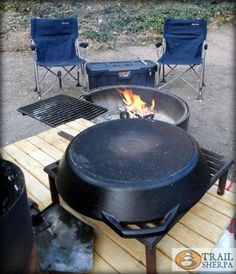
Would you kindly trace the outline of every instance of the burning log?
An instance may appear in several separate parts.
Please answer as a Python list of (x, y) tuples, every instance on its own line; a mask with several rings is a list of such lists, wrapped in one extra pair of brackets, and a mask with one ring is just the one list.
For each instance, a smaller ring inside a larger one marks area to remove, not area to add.
[[(123, 90), (119, 89), (118, 92), (122, 95), (122, 99), (124, 103), (124, 106), (120, 107), (122, 114), (120, 112), (120, 115), (121, 119), (134, 118), (142, 118), (153, 119), (154, 117), (155, 102), (154, 98), (151, 102), (151, 106), (149, 108), (146, 103), (146, 102), (143, 101), (139, 95), (134, 94), (132, 90), (130, 89), (125, 89)], [(126, 114), (128, 113), (129, 115)]]
[(154, 114), (150, 114), (146, 115), (142, 118), (149, 119), (150, 119), (150, 120), (154, 118)]

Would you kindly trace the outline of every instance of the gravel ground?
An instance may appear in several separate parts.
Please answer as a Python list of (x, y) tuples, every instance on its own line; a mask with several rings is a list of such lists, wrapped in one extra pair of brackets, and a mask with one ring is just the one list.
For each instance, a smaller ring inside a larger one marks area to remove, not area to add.
[[(235, 148), (234, 131), (234, 80), (235, 74), (234, 59), (234, 27), (231, 25), (226, 25), (217, 30), (208, 32), (208, 42), (209, 46), (206, 59), (206, 86), (204, 89), (204, 101), (196, 101), (196, 95), (193, 90), (180, 81), (168, 87), (167, 92), (173, 93), (182, 98), (188, 103), (190, 110), (189, 133), (198, 141), (201, 146), (226, 156), (234, 157)], [(1, 52), (1, 69), (0, 73), (1, 81), (1, 132), (0, 145), (3, 146), (33, 135), (49, 128), (49, 127), (30, 117), (24, 116), (17, 112), (18, 108), (37, 101), (37, 99), (33, 91), (34, 85), (33, 65), (31, 52)], [(156, 51), (153, 45), (134, 47), (135, 46), (123, 47), (116, 50), (96, 51), (89, 51), (87, 61), (120, 60), (137, 60), (137, 56), (145, 59), (156, 60)], [(80, 89), (69, 86), (65, 86), (63, 93), (78, 97), (81, 93)], [(233, 168), (230, 173), (230, 178), (235, 179), (235, 169)], [(48, 95), (49, 97), (60, 93), (58, 89)]]

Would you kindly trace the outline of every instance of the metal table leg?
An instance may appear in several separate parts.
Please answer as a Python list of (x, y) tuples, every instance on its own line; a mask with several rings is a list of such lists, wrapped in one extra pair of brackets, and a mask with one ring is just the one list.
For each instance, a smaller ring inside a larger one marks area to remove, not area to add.
[(229, 171), (225, 172), (225, 174), (220, 177), (219, 180), (217, 192), (218, 195), (224, 195), (227, 178), (228, 172)]
[(149, 248), (149, 247), (145, 245), (146, 261), (146, 274), (157, 274), (156, 267), (156, 251), (155, 247), (153, 248)]
[(59, 197), (56, 186), (55, 181), (55, 179), (49, 175), (48, 174), (49, 180), (49, 185), (50, 189), (51, 199), (53, 203), (59, 203)]

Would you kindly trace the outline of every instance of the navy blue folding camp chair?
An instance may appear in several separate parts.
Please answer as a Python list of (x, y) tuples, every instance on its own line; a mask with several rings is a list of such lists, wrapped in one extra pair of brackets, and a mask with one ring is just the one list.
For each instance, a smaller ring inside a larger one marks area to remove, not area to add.
[[(38, 98), (41, 99), (41, 96), (47, 93), (59, 84), (60, 89), (62, 89), (62, 80), (69, 75), (76, 80), (76, 85), (80, 87), (79, 78), (79, 70), (81, 70), (84, 86), (86, 86), (85, 77), (85, 62), (86, 49), (89, 43), (83, 42), (79, 44), (78, 39), (78, 25), (77, 18), (71, 17), (66, 18), (49, 19), (41, 18), (37, 18), (31, 19), (31, 36), (32, 40), (31, 49), (33, 50), (34, 64), (35, 78), (36, 86), (35, 90), (38, 94)], [(49, 88), (47, 80), (47, 90), (42, 90), (41, 82), (46, 80), (45, 77), (50, 72), (57, 77), (56, 82), (51, 83)], [(84, 53), (83, 60), (80, 56), (80, 49), (84, 49)], [(43, 74), (38, 67), (42, 67), (46, 69)], [(72, 72), (74, 68), (78, 70), (75, 76)], [(55, 72), (58, 68), (62, 68), (62, 70)], [(38, 74), (41, 73), (41, 78)]]
[[(204, 85), (205, 56), (207, 48), (206, 40), (207, 30), (207, 21), (204, 19), (166, 19), (164, 23), (163, 43), (157, 42), (156, 46), (158, 49), (158, 61), (157, 84), (160, 89), (172, 83), (178, 79), (181, 79), (198, 93), (197, 99), (202, 99), (202, 89)], [(198, 87), (194, 86), (184, 78), (185, 74), (190, 71), (193, 71), (198, 80)], [(180, 66), (187, 66), (186, 70), (179, 72), (176, 68)], [(165, 66), (168, 66), (168, 71), (165, 71)], [(166, 77), (172, 75), (172, 78)], [(161, 69), (162, 71), (162, 80), (161, 77)]]

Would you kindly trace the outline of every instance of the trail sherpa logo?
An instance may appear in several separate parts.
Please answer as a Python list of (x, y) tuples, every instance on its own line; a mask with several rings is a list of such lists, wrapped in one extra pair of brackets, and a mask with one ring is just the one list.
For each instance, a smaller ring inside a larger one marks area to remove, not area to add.
[(216, 273), (219, 272), (227, 272), (236, 273), (236, 248), (230, 248), (194, 248), (190, 249), (180, 248), (172, 248), (172, 270), (181, 272), (184, 271), (194, 272), (199, 271)]
[(185, 250), (180, 252), (176, 255), (175, 260), (176, 264), (180, 267), (186, 270), (192, 270), (198, 267), (201, 263), (202, 259), (200, 254), (192, 250)]

